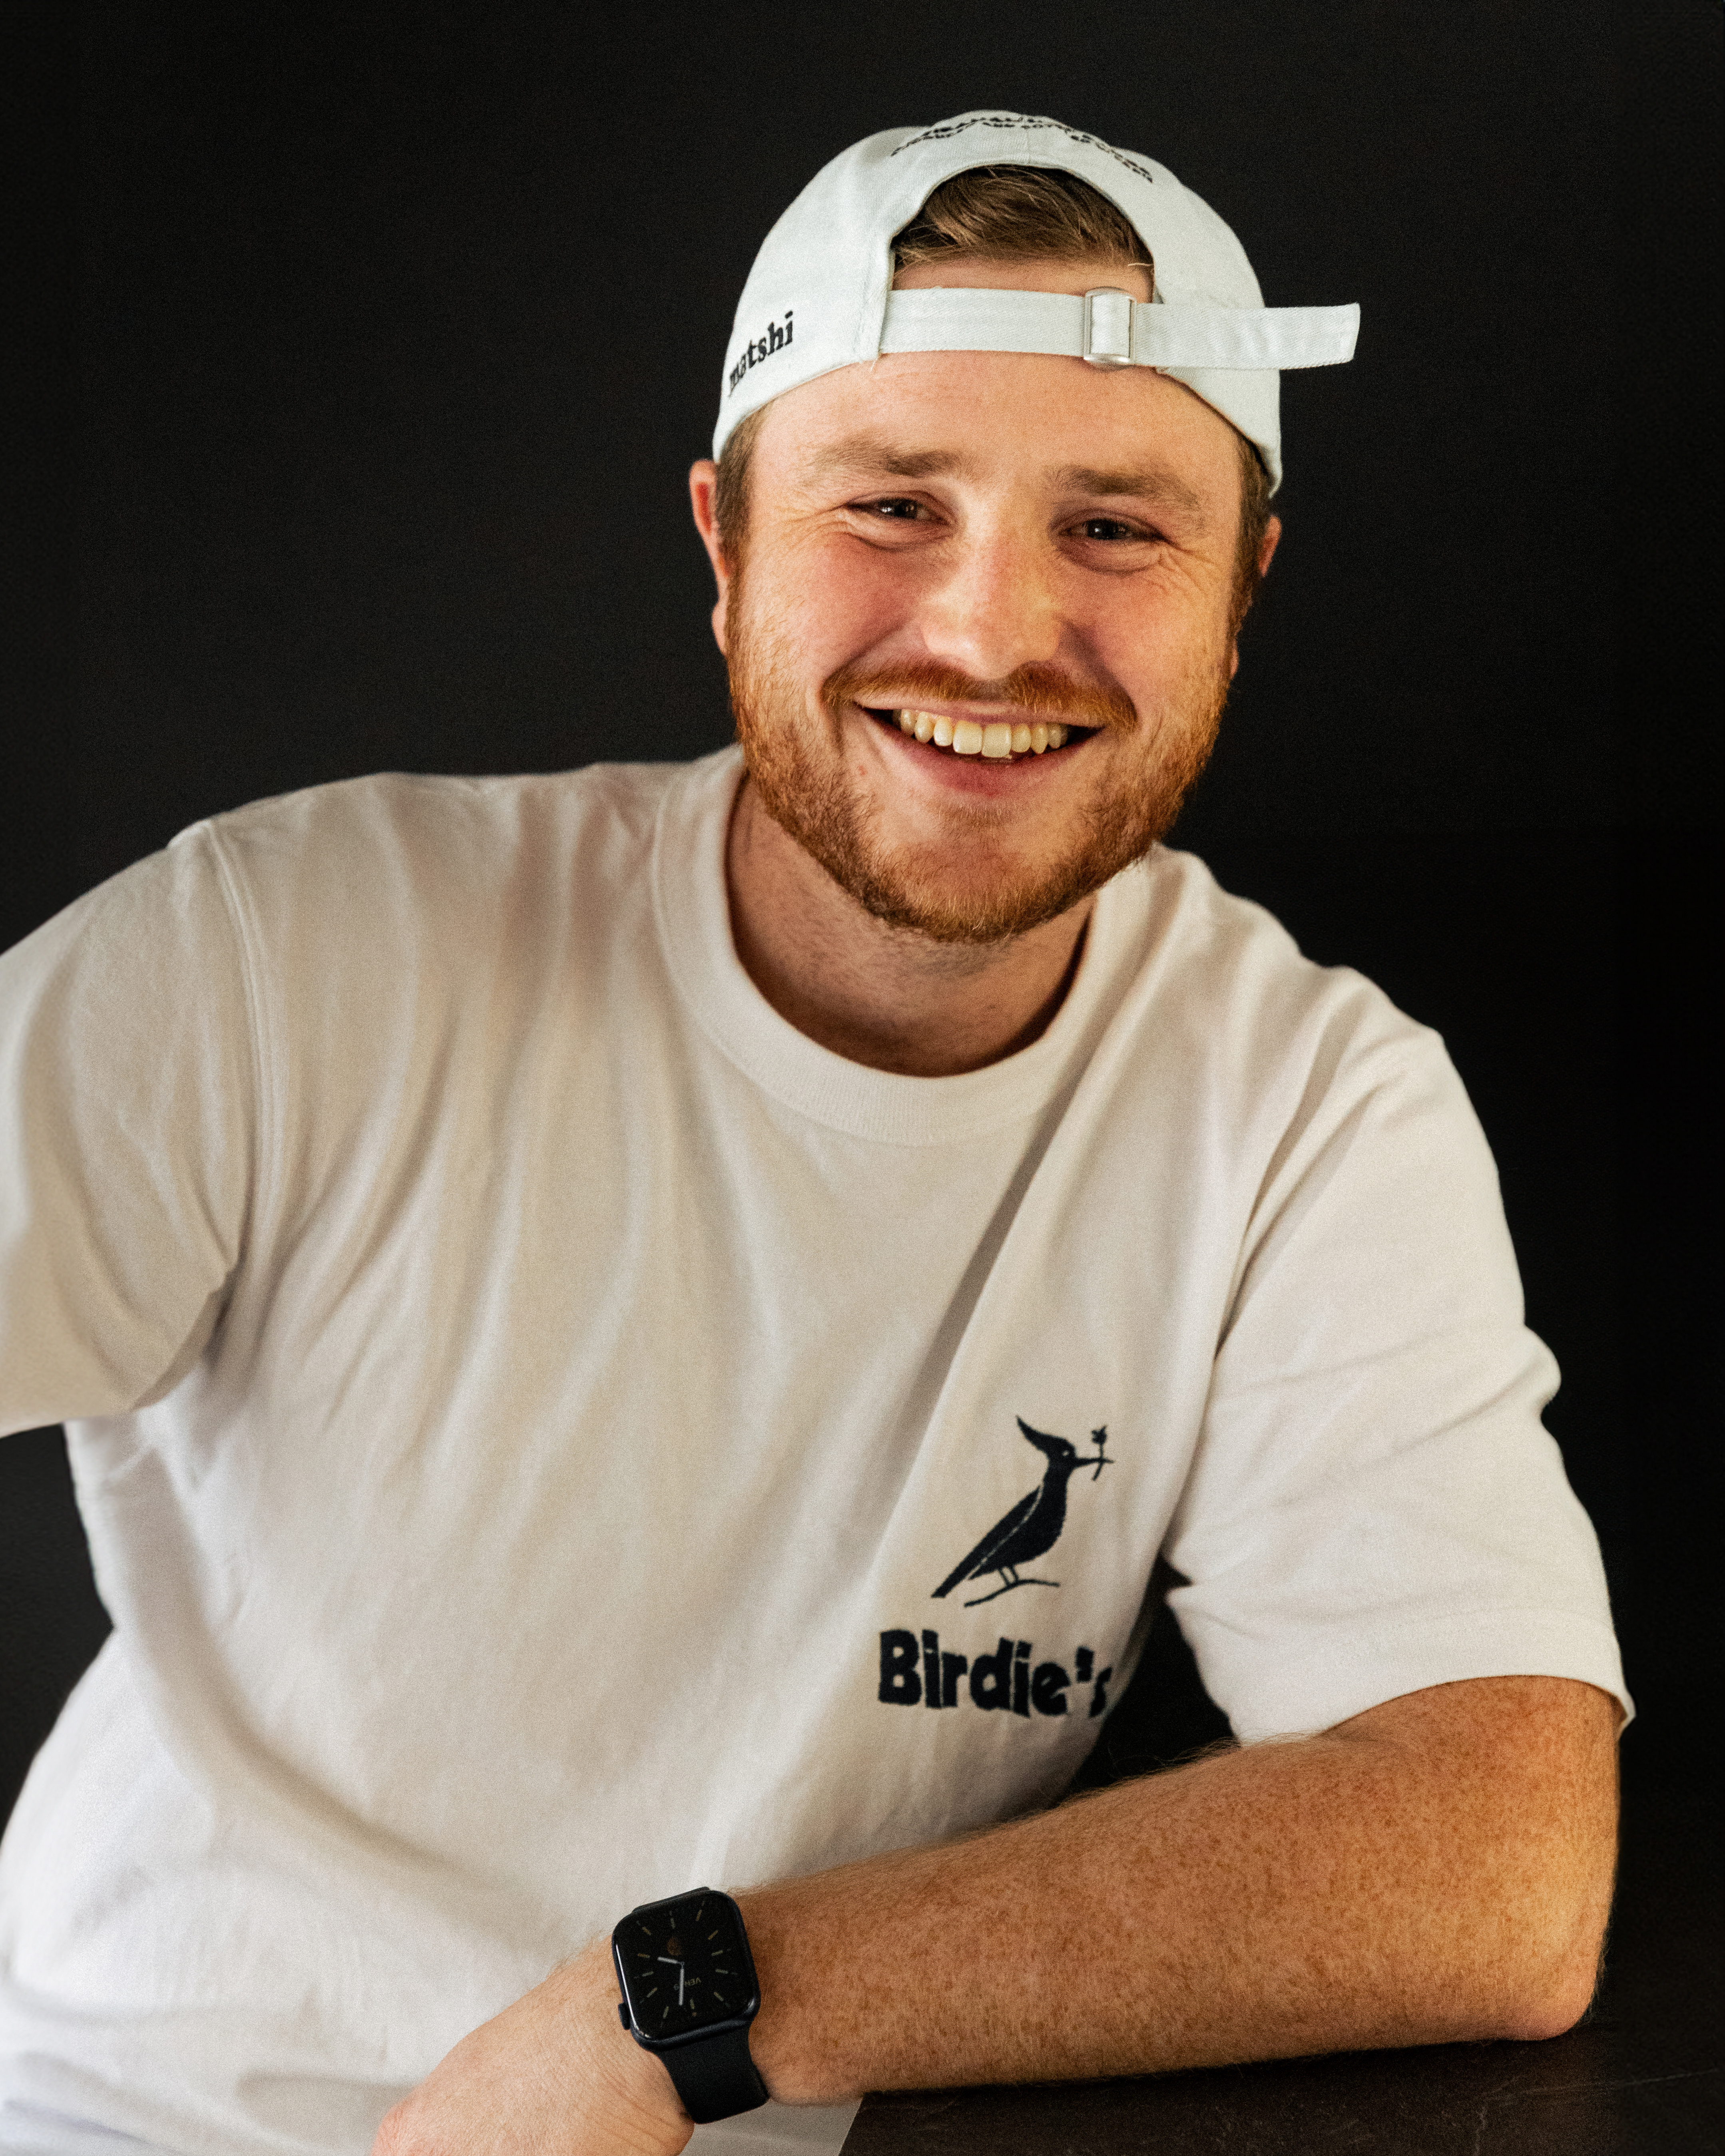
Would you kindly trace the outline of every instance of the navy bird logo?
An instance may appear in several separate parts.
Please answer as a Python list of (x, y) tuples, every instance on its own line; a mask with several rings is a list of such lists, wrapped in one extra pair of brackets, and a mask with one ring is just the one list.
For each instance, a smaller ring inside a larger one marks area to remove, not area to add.
[(1045, 1554), (1060, 1537), (1065, 1525), (1068, 1482), (1079, 1467), (1091, 1466), (1093, 1481), (1110, 1461), (1106, 1455), (1106, 1426), (1092, 1430), (1097, 1450), (1092, 1455), (1081, 1454), (1068, 1440), (1035, 1430), (1019, 1417), (1018, 1428), (1026, 1440), (1046, 1455), (1049, 1463), (1040, 1485), (1006, 1513), (933, 1592), (932, 1599), (944, 1599), (956, 1586), (999, 1574), (1000, 1584), (963, 1604), (973, 1608), (1019, 1587), (1060, 1585), (1055, 1580), (1020, 1577), (1018, 1568)]

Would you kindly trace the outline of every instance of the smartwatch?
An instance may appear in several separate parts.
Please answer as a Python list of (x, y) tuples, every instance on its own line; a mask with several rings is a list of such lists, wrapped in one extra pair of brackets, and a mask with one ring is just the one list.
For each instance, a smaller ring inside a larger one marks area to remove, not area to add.
[(691, 2119), (704, 2124), (757, 2107), (769, 2097), (749, 2053), (748, 2030), (760, 2006), (758, 1985), (741, 1912), (732, 1898), (711, 1888), (698, 1888), (673, 1898), (635, 1907), (616, 1925), (612, 1934), (613, 1958), (622, 1995), (619, 2019), (639, 2046), (660, 2058)]

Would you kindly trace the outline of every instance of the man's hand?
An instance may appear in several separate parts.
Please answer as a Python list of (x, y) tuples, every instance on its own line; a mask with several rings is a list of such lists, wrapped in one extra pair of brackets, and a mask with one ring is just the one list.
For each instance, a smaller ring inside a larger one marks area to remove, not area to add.
[(386, 2116), (373, 2145), (372, 2156), (673, 2156), (684, 2148), (693, 2129), (662, 2065), (635, 2044), (617, 2019), (618, 1991), (607, 1942), (602, 1940), (456, 2046), (415, 2091)]

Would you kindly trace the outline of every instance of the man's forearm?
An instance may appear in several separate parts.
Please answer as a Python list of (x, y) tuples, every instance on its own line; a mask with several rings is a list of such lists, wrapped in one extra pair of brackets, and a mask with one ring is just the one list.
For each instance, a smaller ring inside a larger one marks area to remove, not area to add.
[(1527, 1677), (1444, 1686), (1389, 1703), (1324, 1736), (1236, 1752), (1111, 1789), (958, 1844), (905, 1852), (741, 1896), (763, 1986), (752, 2048), (773, 2092), (789, 2102), (834, 2101), (865, 2090), (1134, 2072), (1336, 2049), (1555, 2033), (1577, 2019), (1590, 1997), (1609, 1899), (1615, 1841), (1615, 1702), (1583, 1684)]
[[(1555, 2033), (1577, 2019), (1590, 1995), (1610, 1894), (1615, 1840), (1615, 1702), (1580, 1683), (1518, 1677), (1440, 1686), (1390, 1702), (1324, 1736), (1231, 1753), (1117, 1788), (963, 1842), (903, 1852), (740, 1895), (762, 1985), (751, 2050), (773, 2094), (792, 2103), (834, 2101), (871, 2089), (1126, 2073), (1349, 2047)], [(373, 2155), (672, 2156), (691, 2131), (663, 2066), (620, 2029), (608, 1946), (603, 1939), (458, 2046), (380, 2128)]]

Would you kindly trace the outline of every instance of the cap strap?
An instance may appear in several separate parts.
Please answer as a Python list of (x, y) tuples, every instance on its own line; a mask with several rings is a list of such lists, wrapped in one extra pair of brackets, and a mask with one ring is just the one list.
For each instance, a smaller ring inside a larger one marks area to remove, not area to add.
[(883, 353), (922, 351), (1001, 351), (1081, 357), (1101, 367), (1137, 366), (1162, 368), (1281, 370), (1344, 363), (1353, 358), (1361, 312), (1358, 305), (1253, 310), (1132, 302), (1128, 323), (1123, 295), (1106, 288), (1082, 295), (964, 287), (911, 290), (889, 294), (880, 346)]

